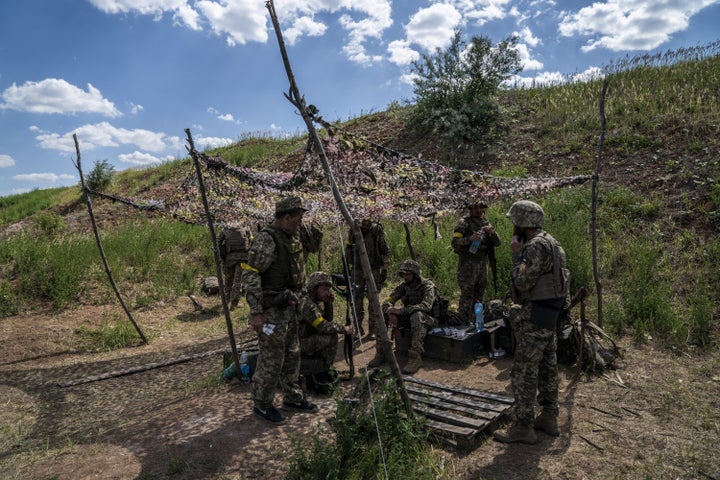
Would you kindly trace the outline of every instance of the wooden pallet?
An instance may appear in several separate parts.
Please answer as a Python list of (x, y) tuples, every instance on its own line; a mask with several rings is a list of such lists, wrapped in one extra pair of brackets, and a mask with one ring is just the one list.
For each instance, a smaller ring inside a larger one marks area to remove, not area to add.
[(433, 435), (457, 448), (466, 450), (473, 448), (480, 433), (486, 430), (493, 432), (497, 427), (498, 420), (510, 409), (514, 401), (514, 397), (459, 387), (450, 386), (409, 376), (404, 376), (406, 390), (413, 404), (413, 409), (426, 417), (426, 424)]

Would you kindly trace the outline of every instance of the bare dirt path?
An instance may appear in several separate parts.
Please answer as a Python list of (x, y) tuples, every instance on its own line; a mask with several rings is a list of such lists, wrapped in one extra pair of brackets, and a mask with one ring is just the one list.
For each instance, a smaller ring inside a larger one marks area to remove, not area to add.
[[(137, 313), (137, 320), (151, 338), (150, 345), (127, 348), (108, 353), (84, 353), (78, 327), (96, 327), (116, 315), (116, 307), (87, 307), (62, 313), (12, 317), (0, 321), (3, 355), (0, 366), (0, 479), (266, 479), (283, 477), (296, 440), (321, 432), (327, 433), (336, 402), (332, 398), (312, 397), (322, 410), (316, 415), (289, 413), (286, 426), (271, 427), (251, 414), (250, 385), (217, 383), (222, 361), (220, 354), (143, 372), (65, 388), (57, 385), (61, 381), (220, 348), (226, 346), (224, 318), (194, 314), (188, 299), (179, 299), (177, 303)], [(503, 479), (720, 478), (716, 443), (720, 435), (720, 354), (716, 351), (703, 354), (671, 353), (648, 344), (638, 347), (623, 339), (625, 356), (614, 376), (585, 378), (561, 398), (561, 437), (542, 436), (538, 445), (504, 445), (483, 437), (476, 448), (464, 453), (437, 446), (453, 479)], [(478, 357), (465, 365), (429, 360), (415, 376), (445, 384), (508, 394), (510, 358), (492, 361)], [(363, 365), (375, 353), (373, 342), (360, 347), (355, 365)], [(239, 341), (250, 335), (237, 313), (235, 330)], [(568, 384), (574, 370), (563, 368), (561, 388)], [(338, 360), (338, 369), (345, 369), (344, 361)]]

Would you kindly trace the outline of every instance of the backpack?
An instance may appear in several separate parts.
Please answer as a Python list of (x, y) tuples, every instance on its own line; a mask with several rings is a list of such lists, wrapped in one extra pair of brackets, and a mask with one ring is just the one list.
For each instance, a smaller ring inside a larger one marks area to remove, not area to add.
[(449, 301), (446, 299), (440, 296), (438, 289), (435, 286), (435, 299), (431, 311), (431, 315), (437, 320), (439, 324), (446, 324), (448, 317)]

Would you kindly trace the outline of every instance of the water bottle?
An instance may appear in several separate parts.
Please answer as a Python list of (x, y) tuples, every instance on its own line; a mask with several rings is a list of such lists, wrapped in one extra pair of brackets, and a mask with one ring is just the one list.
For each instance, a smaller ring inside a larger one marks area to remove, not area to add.
[[(472, 242), (470, 246), (468, 251), (473, 254), (477, 252), (482, 243), (482, 237), (481, 238), (473, 241)], [(482, 235), (482, 231), (479, 232)]]
[(243, 351), (240, 357), (240, 381), (243, 383), (250, 383), (250, 366), (248, 362), (247, 352)]
[(475, 318), (476, 332), (482, 332), (484, 329), (484, 325), (483, 304), (479, 301), (477, 301), (474, 306)]
[(221, 375), (222, 379), (227, 381), (232, 379), (235, 374), (236, 371), (234, 362), (231, 362), (223, 371)]

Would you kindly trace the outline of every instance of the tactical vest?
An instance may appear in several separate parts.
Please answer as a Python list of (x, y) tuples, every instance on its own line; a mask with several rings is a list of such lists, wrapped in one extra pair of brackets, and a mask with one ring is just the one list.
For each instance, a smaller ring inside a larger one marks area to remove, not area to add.
[(398, 300), (402, 301), (403, 306), (407, 306), (416, 305), (423, 301), (423, 294), (424, 290), (423, 286), (430, 280), (425, 279), (418, 283), (418, 284), (411, 287), (406, 287), (402, 297)]
[[(381, 251), (381, 241), (384, 234), (382, 225), (378, 224), (374, 224), (371, 228), (361, 231), (367, 254), (370, 265), (372, 269), (383, 267), (384, 261)], [(351, 229), (348, 236), (350, 245), (355, 248), (353, 231)], [(359, 263), (354, 257), (350, 261), (354, 264)], [(357, 250), (354, 251), (353, 257), (357, 256)]]
[(243, 261), (247, 260), (247, 236), (245, 230), (240, 228), (228, 228), (223, 229), (225, 254), (228, 260)]
[(553, 262), (552, 269), (548, 272), (541, 275), (533, 288), (527, 292), (520, 292), (520, 297), (524, 300), (535, 301), (551, 299), (563, 298), (567, 296), (569, 292), (570, 282), (570, 273), (566, 266), (566, 255), (563, 248), (560, 245), (551, 235), (544, 231), (539, 234), (530, 240), (530, 242), (540, 242), (553, 254)]
[(262, 231), (270, 234), (275, 243), (277, 252), (277, 257), (267, 270), (261, 273), (261, 279), (263, 290), (280, 291), (288, 289), (297, 292), (301, 290), (305, 282), (305, 265), (302, 245), (298, 237), (289, 235), (282, 231), (271, 226), (267, 226)]

